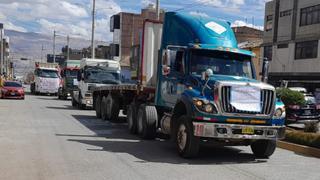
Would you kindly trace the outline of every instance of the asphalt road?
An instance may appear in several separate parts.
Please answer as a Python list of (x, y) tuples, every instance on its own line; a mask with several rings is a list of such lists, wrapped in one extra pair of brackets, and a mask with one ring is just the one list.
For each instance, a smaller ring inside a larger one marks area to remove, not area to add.
[(0, 100), (0, 180), (34, 180), (51, 179), (82, 180), (107, 179), (140, 180), (163, 179), (167, 180), (176, 179), (199, 179), (203, 180), (226, 179), (246, 180), (251, 179), (300, 179), (307, 180), (311, 179), (320, 180), (320, 159), (299, 155), (289, 151), (278, 148), (273, 156), (268, 160), (255, 159), (249, 147), (231, 147), (227, 148), (207, 147), (201, 148), (200, 156), (196, 159), (187, 160), (179, 157), (176, 152), (174, 144), (168, 140), (159, 139), (151, 141), (142, 140), (129, 134), (124, 123), (118, 123), (114, 124), (96, 119), (94, 111), (82, 111), (72, 108), (70, 101), (62, 101), (52, 97), (27, 95), (25, 100)]

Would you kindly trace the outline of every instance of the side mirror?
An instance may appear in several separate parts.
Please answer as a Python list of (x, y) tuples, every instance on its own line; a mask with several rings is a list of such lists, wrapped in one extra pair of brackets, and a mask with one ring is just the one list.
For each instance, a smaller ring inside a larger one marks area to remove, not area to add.
[(206, 80), (210, 79), (208, 78), (213, 75), (213, 70), (209, 68), (205, 71), (203, 72), (202, 73), (202, 78), (201, 76), (202, 80), (208, 81)]
[(65, 72), (63, 71), (61, 71), (61, 76), (62, 78), (65, 77)]
[(80, 74), (82, 74), (81, 71), (78, 71), (77, 78), (78, 81), (82, 81), (81, 80), (82, 75)]
[(268, 76), (269, 66), (269, 62), (267, 58), (264, 58), (263, 61), (262, 73), (262, 77), (261, 81), (263, 82), (267, 82), (268, 80)]

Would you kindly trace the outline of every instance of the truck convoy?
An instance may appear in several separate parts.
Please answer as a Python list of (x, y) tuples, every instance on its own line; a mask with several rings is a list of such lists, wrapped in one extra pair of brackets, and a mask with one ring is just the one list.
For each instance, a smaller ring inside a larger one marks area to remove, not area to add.
[[(158, 133), (168, 134), (174, 140), (179, 154), (186, 158), (193, 157), (198, 154), (200, 142), (214, 142), (220, 145), (250, 145), (255, 156), (261, 158), (267, 158), (272, 155), (276, 147), (276, 140), (284, 137), (284, 120), (279, 113), (275, 114), (275, 88), (270, 85), (257, 81), (252, 60), (254, 53), (238, 48), (236, 38), (228, 22), (212, 18), (200, 17), (181, 13), (167, 12), (164, 23), (148, 20), (144, 22), (142, 35), (141, 56), (138, 69), (139, 75), (139, 80), (137, 84), (119, 84), (99, 86), (90, 89), (93, 94), (93, 106), (98, 117), (107, 120), (117, 121), (120, 109), (127, 115), (128, 129), (132, 134), (136, 134), (145, 139), (154, 139)], [(84, 97), (91, 96), (91, 93), (87, 95), (83, 93)]]
[(59, 88), (58, 93), (58, 98), (66, 100), (69, 97), (71, 97), (71, 95), (78, 85), (77, 76), (78, 72), (80, 69), (80, 60), (67, 60), (61, 68), (61, 72), (60, 72), (62, 80), (62, 87)]
[(35, 64), (35, 68), (33, 80), (31, 83), (30, 89), (32, 94), (44, 94), (57, 95), (60, 84), (59, 67), (60, 66), (56, 63), (46, 63), (36, 62)]
[(77, 74), (78, 88), (73, 91), (72, 98), (72, 106), (77, 106), (81, 109), (92, 108), (93, 103), (92, 96), (92, 92), (93, 88), (108, 84), (121, 84), (120, 75), (121, 70), (119, 62), (113, 60), (101, 59), (91, 59), (85, 58), (81, 60), (80, 69)]

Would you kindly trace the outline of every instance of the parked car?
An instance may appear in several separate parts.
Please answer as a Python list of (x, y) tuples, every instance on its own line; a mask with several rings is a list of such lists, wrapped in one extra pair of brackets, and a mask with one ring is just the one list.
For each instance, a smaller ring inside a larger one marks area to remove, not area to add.
[(318, 122), (320, 118), (320, 104), (317, 104), (314, 96), (310, 94), (304, 94), (305, 98), (306, 104), (302, 106), (298, 105), (289, 105), (286, 107), (286, 111), (287, 117), (286, 119), (288, 123), (304, 123), (312, 121), (314, 122)]
[(1, 98), (19, 99), (24, 99), (25, 97), (24, 88), (21, 83), (20, 83), (16, 81), (5, 81), (3, 87), (1, 87)]

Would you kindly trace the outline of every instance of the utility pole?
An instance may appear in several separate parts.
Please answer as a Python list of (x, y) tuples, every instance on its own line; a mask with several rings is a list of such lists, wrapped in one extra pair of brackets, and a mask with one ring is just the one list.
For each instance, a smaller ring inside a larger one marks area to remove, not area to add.
[(1, 36), (0, 34), (1, 38), (0, 36), (1, 40), (1, 44), (0, 51), (1, 55), (0, 60), (0, 77), (3, 73), (3, 25), (4, 24), (0, 23), (0, 29), (1, 33), (0, 31)]
[(43, 59), (43, 55), (44, 47), (42, 43), (41, 50), (41, 63)]
[(160, 0), (156, 0), (156, 13), (157, 19), (159, 22), (160, 18)]
[(69, 60), (70, 56), (70, 55), (69, 52), (70, 54), (69, 49), (69, 43), (70, 39), (68, 34), (67, 37), (67, 60)]
[(55, 40), (56, 36), (56, 32), (54, 29), (53, 42), (53, 63), (55, 63), (56, 56), (55, 55)]
[(91, 43), (91, 47), (92, 49), (91, 52), (92, 50), (91, 54), (93, 60), (95, 57), (95, 53), (94, 40), (95, 24), (95, 0), (93, 0), (92, 16), (92, 32)]

